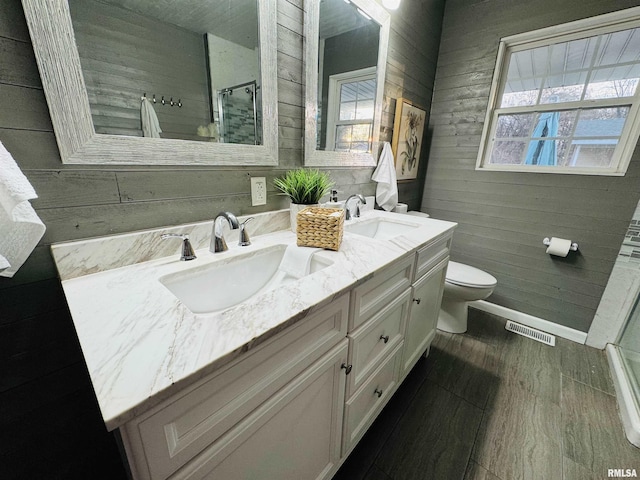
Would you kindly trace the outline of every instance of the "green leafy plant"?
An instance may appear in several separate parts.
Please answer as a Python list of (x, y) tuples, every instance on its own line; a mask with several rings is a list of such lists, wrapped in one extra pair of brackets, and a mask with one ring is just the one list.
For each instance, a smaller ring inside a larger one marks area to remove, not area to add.
[(292, 203), (309, 205), (313, 204), (317, 204), (324, 195), (328, 194), (333, 184), (328, 174), (315, 169), (308, 169), (301, 168), (288, 171), (283, 177), (274, 179), (274, 186), (289, 197)]

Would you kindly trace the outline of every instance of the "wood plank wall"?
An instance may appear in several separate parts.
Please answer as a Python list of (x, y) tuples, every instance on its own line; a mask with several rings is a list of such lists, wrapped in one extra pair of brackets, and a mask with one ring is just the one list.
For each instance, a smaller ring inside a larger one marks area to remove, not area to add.
[[(221, 209), (246, 214), (285, 207), (287, 202), (275, 194), (270, 182), (289, 168), (302, 165), (303, 111), (303, 0), (278, 0), (279, 167), (275, 168), (127, 167), (99, 167), (62, 165), (59, 156), (20, 0), (0, 1), (0, 140), (10, 151), (40, 195), (32, 203), (48, 228), (40, 245), (13, 279), (0, 278), (0, 469), (0, 479), (125, 478), (114, 439), (104, 428), (49, 249), (50, 243), (209, 219)], [(393, 16), (385, 89), (384, 135), (391, 140), (395, 99), (404, 96), (429, 109), (443, 13), (443, 0), (406, 1)], [(369, 181), (373, 169), (330, 169), (342, 198), (351, 193), (375, 194), (375, 185)], [(418, 208), (427, 164), (425, 152), (418, 180), (400, 185), (400, 200)], [(268, 204), (263, 207), (250, 207), (250, 175), (268, 177)]]
[[(474, 171), (499, 41), (502, 37), (639, 5), (637, 0), (588, 1), (448, 0), (446, 5), (429, 129), (432, 138), (422, 209), (435, 217), (459, 222), (459, 226), (454, 236), (452, 259), (477, 266), (497, 276), (498, 286), (489, 301), (585, 332), (589, 328), (639, 196), (640, 156), (637, 149), (625, 177), (609, 177)], [(541, 240), (553, 236), (571, 239), (579, 243), (580, 252), (565, 259), (547, 256)]]

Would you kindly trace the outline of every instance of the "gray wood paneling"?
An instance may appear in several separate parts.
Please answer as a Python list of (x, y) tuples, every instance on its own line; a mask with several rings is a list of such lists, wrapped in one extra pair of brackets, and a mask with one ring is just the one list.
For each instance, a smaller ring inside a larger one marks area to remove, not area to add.
[[(588, 330), (639, 196), (640, 155), (636, 152), (625, 177), (609, 177), (476, 171), (475, 166), (498, 46), (501, 37), (637, 5), (638, 1), (586, 2), (555, 2), (548, 0), (534, 3), (518, 0), (454, 1), (446, 4), (429, 127), (432, 137), (429, 153), (429, 163), (421, 208), (436, 217), (458, 222), (460, 226), (454, 237), (452, 258), (484, 268), (498, 278), (498, 285), (490, 301), (582, 331)], [(551, 236), (570, 238), (580, 244), (580, 253), (563, 259), (546, 256), (542, 239)]]

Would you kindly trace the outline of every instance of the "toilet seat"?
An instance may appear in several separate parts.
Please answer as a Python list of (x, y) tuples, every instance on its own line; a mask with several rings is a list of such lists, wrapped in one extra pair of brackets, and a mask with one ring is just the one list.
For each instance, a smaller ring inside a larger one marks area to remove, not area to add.
[(451, 261), (449, 262), (446, 274), (446, 281), (452, 284), (466, 287), (477, 288), (490, 288), (495, 287), (497, 283), (497, 279), (488, 273), (472, 266)]

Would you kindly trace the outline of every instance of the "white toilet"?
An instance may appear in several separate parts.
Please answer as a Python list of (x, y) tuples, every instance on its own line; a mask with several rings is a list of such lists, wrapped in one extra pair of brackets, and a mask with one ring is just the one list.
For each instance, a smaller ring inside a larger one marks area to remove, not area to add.
[[(451, 333), (463, 333), (467, 331), (468, 302), (487, 298), (492, 294), (497, 282), (496, 278), (480, 269), (461, 263), (449, 261), (447, 270), (442, 303), (437, 325), (438, 329)], [(429, 217), (427, 213), (416, 211), (400, 211), (396, 213), (425, 217)], [(405, 206), (401, 210), (406, 209), (406, 205), (400, 204)]]
[(491, 295), (497, 283), (496, 278), (480, 269), (465, 264), (449, 261), (447, 270), (442, 303), (437, 325), (438, 329), (452, 333), (463, 333), (467, 330), (468, 302), (484, 299)]

